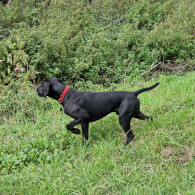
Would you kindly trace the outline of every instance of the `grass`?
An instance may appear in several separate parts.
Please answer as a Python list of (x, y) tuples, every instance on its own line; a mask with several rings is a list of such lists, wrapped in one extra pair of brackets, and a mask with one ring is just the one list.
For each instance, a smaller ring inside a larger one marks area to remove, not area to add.
[[(21, 96), (11, 100), (16, 102), (11, 105), (10, 100), (11, 96), (7, 97), (7, 103), (0, 107), (3, 116), (1, 120), (0, 141), (0, 175), (0, 194), (167, 194), (195, 194), (194, 185), (195, 173), (194, 171), (195, 163), (193, 158), (195, 153), (194, 146), (194, 103), (195, 95), (194, 91), (195, 73), (190, 73), (184, 76), (169, 75), (171, 76), (160, 75), (158, 78), (145, 82), (138, 82), (133, 88), (131, 83), (118, 85), (117, 90), (126, 90), (131, 91), (154, 84), (156, 82), (161, 82), (157, 88), (139, 95), (141, 102), (141, 109), (146, 114), (153, 116), (155, 122), (150, 122), (133, 119), (131, 126), (136, 138), (126, 148), (122, 145), (125, 140), (125, 135), (118, 123), (117, 117), (114, 113), (90, 125), (90, 139), (87, 145), (82, 146), (82, 137), (77, 135), (72, 134), (66, 130), (65, 126), (71, 119), (59, 111), (59, 105), (55, 101), (48, 99), (42, 99), (37, 96), (35, 90), (29, 89)], [(4, 93), (2, 93), (0, 101), (3, 99)], [(14, 108), (15, 112), (11, 112)]]

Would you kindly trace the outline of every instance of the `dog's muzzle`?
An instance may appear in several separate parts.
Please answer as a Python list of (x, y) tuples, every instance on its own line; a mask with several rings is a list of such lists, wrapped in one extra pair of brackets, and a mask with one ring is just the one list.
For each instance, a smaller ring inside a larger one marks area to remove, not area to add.
[(40, 85), (36, 90), (37, 90), (37, 92), (40, 97), (44, 97), (44, 94), (43, 89)]

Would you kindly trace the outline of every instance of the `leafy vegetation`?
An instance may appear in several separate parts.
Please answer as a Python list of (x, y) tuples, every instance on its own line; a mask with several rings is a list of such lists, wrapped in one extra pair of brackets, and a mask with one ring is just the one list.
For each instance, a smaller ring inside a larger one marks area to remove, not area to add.
[[(55, 101), (48, 98), (41, 98), (37, 96), (34, 86), (26, 84), (25, 90), (21, 93), (21, 86), (16, 84), (21, 83), (18, 79), (15, 84), (18, 93), (13, 94), (12, 85), (8, 85), (1, 89), (3, 94), (0, 97), (1, 124), (0, 128), (0, 190), (2, 194), (10, 194), (14, 193), (19, 194), (38, 194), (42, 193), (51, 194), (55, 193), (72, 194), (171, 194), (194, 194), (194, 179), (195, 175), (194, 168), (195, 164), (193, 159), (194, 153), (194, 100), (195, 96), (194, 89), (195, 75), (194, 72), (184, 76), (172, 75), (168, 76), (164, 75), (160, 75), (158, 79), (152, 79), (146, 82), (137, 82), (140, 80), (133, 80), (137, 84), (132, 87), (131, 83), (122, 84), (118, 86), (117, 90), (124, 90), (133, 91), (142, 87), (149, 86), (156, 82), (160, 82), (160, 85), (152, 91), (143, 93), (139, 97), (141, 101), (141, 110), (154, 117), (154, 121), (150, 122), (133, 119), (132, 124), (132, 128), (135, 134), (135, 140), (127, 147), (122, 146), (126, 136), (118, 123), (118, 118), (114, 113), (109, 115), (103, 119), (90, 125), (90, 139), (87, 145), (82, 146), (82, 137), (71, 133), (67, 131), (65, 125), (72, 120), (60, 111), (60, 105)], [(100, 91), (100, 89), (97, 85), (95, 90)]]
[[(27, 69), (27, 63), (30, 71), (35, 73), (37, 78), (41, 80), (47, 77), (59, 77), (63, 80), (74, 83), (87, 81), (107, 85), (114, 82), (117, 83), (127, 76), (133, 78), (140, 74), (151, 66), (151, 64), (161, 62), (179, 62), (194, 59), (194, 33), (195, 17), (194, 13), (195, 5), (194, 1), (173, 0), (161, 1), (148, 0), (130, 1), (96, 0), (92, 1), (74, 0), (68, 1), (60, 0), (56, 1), (50, 0), (41, 1), (37, 0), (15, 0), (5, 5), (0, 4), (0, 52), (1, 62), (0, 71), (0, 78), (2, 82), (7, 82), (8, 77), (14, 70), (17, 64), (21, 68)], [(12, 58), (8, 57), (11, 53)]]

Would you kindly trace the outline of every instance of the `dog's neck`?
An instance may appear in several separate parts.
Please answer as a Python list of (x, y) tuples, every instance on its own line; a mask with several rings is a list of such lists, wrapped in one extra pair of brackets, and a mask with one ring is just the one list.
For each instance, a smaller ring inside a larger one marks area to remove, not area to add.
[(58, 100), (65, 89), (66, 87), (67, 86), (61, 83), (58, 83), (56, 86), (55, 83), (51, 90), (51, 92), (49, 92), (48, 96), (56, 100)]

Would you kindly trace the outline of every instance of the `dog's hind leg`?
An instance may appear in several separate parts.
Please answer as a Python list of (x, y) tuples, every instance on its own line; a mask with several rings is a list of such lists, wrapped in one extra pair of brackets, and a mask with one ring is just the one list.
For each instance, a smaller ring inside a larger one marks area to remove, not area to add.
[(154, 119), (150, 116), (145, 115), (144, 113), (139, 110), (138, 111), (134, 116), (134, 118), (136, 118), (142, 120), (147, 120), (151, 119), (152, 122), (153, 120)]
[(121, 126), (125, 132), (127, 136), (127, 139), (124, 145), (126, 146), (131, 142), (134, 137), (134, 135), (130, 128), (130, 124), (132, 117), (132, 115), (130, 114), (120, 117), (119, 115), (119, 122)]

